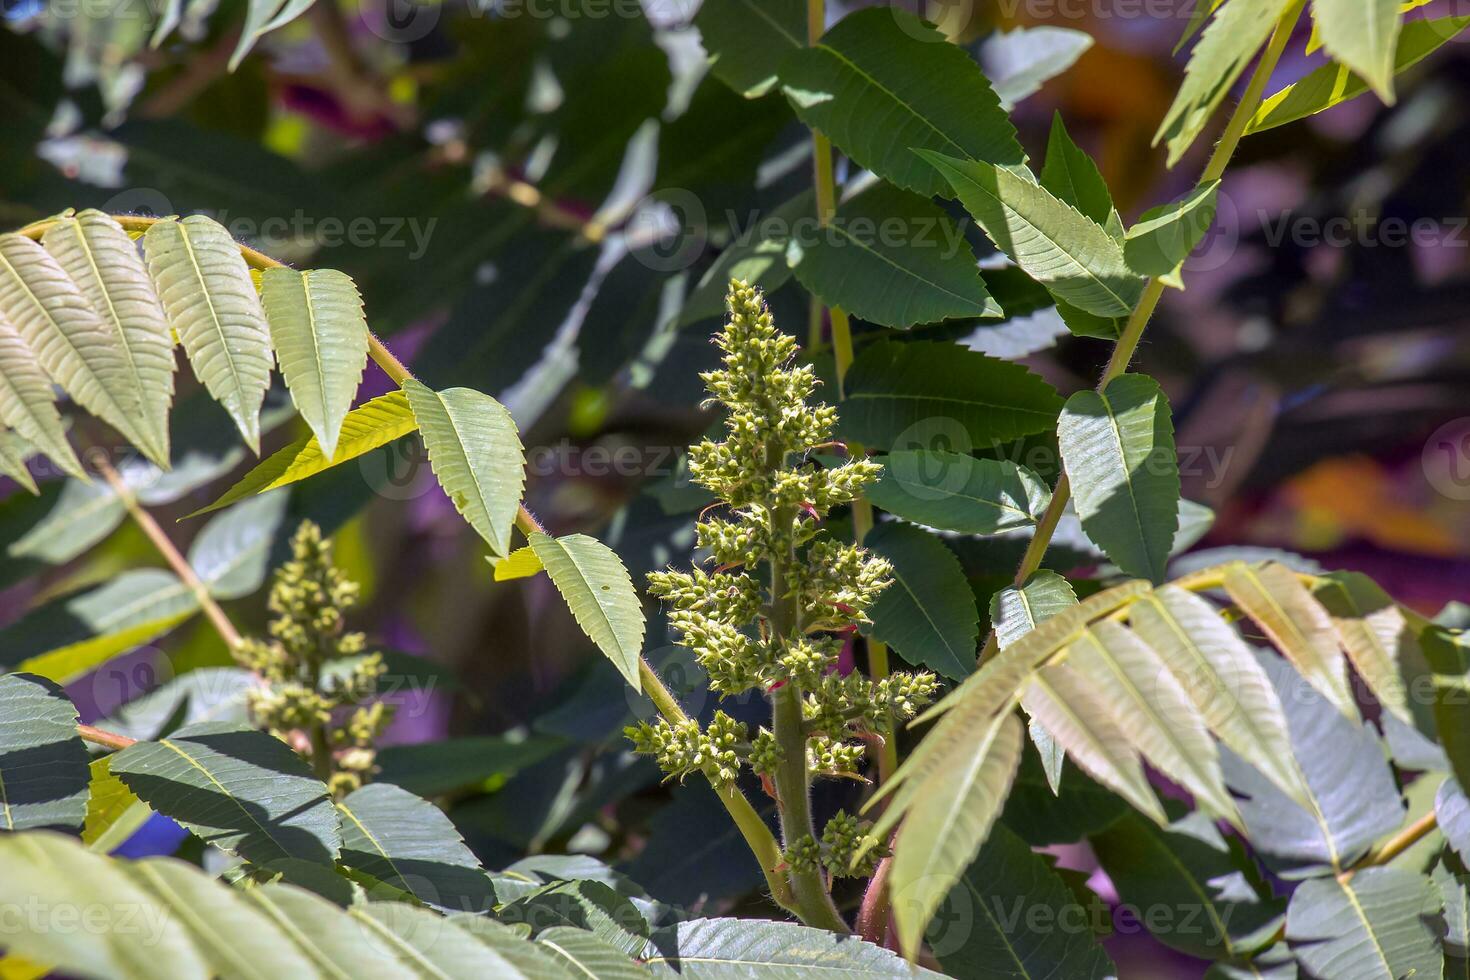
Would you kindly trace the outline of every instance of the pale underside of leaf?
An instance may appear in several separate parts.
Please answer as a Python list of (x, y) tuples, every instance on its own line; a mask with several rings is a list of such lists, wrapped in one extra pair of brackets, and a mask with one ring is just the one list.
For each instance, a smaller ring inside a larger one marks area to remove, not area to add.
[(542, 533), (531, 533), (530, 545), (583, 630), (613, 663), (635, 691), (641, 689), (639, 666), (644, 635), (644, 621), (641, 607), (628, 572), (614, 552), (597, 540), (584, 535), (571, 535), (555, 539)]
[(1395, 101), (1393, 87), (1394, 60), (1402, 19), (1400, 0), (1315, 0), (1313, 7), (1314, 20), (1323, 45), (1333, 60), (1348, 67), (1370, 84), (1384, 102), (1390, 104)]

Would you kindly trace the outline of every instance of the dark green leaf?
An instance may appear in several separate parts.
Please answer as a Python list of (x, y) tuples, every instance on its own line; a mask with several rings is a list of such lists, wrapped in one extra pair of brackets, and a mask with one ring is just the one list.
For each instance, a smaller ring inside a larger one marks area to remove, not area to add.
[(1124, 244), (1125, 259), (1132, 270), (1146, 276), (1166, 278), (1170, 285), (1183, 288), (1178, 279), (1178, 268), (1204, 237), (1214, 220), (1219, 180), (1196, 188), (1180, 200), (1145, 212), (1136, 224), (1129, 228)]
[(1040, 177), (1041, 186), (1094, 222), (1106, 228), (1112, 223), (1120, 228), (1110, 192), (1097, 166), (1090, 156), (1073, 142), (1064, 125), (1059, 111), (1053, 117), (1044, 165)]
[(884, 468), (880, 480), (869, 488), (868, 496), (875, 505), (906, 520), (936, 528), (970, 534), (990, 534), (1034, 525), (1050, 501), (1050, 490), (1032, 471), (1005, 460), (981, 459), (968, 455), (944, 451), (913, 450), (891, 453), (882, 458)]
[(873, 529), (863, 543), (873, 553), (886, 559), (893, 565), (893, 581), (869, 610), (871, 622), (862, 632), (888, 644), (909, 664), (926, 667), (945, 677), (958, 680), (973, 672), (977, 653), (978, 615), (975, 598), (956, 557), (938, 538), (918, 528), (900, 523), (884, 523)]
[(938, 978), (942, 975), (923, 968), (907, 966), (895, 953), (850, 936), (839, 936), (827, 931), (789, 923), (755, 919), (711, 918), (690, 920), (654, 933), (642, 957), (658, 975), (698, 980), (745, 977), (775, 980), (801, 980), (838, 975), (855, 980), (884, 977)]
[(648, 942), (649, 924), (631, 900), (608, 885), (597, 881), (561, 881), (546, 885), (502, 907), (498, 914), (502, 921), (527, 924), (532, 927), (533, 935), (550, 928), (561, 926), (590, 931), (603, 941), (629, 955), (638, 954)]
[(1443, 967), (1433, 920), (1443, 909), (1443, 895), (1425, 875), (1394, 868), (1372, 867), (1358, 872), (1344, 883), (1332, 876), (1303, 882), (1292, 895), (1288, 911), (1286, 937), (1300, 964), (1312, 975), (1337, 980), (1385, 980), (1412, 977), (1439, 978)]
[(751, 98), (765, 94), (775, 85), (782, 60), (807, 44), (805, 6), (800, 0), (709, 0), (700, 6), (694, 22), (700, 32), (701, 42), (713, 61), (711, 68), (716, 77), (736, 91)]
[(57, 685), (43, 678), (25, 674), (0, 675), (0, 829), (12, 831), (46, 827), (79, 829), (86, 817), (90, 774), (87, 751), (77, 732), (78, 711)]

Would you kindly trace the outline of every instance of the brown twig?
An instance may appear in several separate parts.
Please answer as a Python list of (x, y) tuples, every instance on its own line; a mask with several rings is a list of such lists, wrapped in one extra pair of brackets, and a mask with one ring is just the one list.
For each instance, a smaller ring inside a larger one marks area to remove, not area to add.
[(115, 750), (122, 750), (134, 744), (137, 740), (127, 736), (97, 728), (91, 725), (79, 724), (76, 727), (78, 735), (85, 741), (107, 748)]

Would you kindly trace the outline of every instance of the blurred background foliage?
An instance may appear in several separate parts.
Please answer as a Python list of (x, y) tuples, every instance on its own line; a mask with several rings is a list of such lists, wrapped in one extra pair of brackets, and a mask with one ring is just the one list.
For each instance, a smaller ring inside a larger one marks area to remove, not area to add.
[[(289, 263), (342, 269), (361, 286), (371, 326), (434, 388), (462, 384), (495, 394), (514, 412), (529, 453), (528, 505), (556, 534), (587, 530), (609, 542), (637, 574), (687, 557), (702, 493), (681, 478), (681, 450), (708, 426), (696, 373), (715, 361), (707, 339), (721, 311), (699, 285), (724, 247), (811, 183), (810, 141), (782, 98), (743, 99), (706, 70), (692, 0), (416, 5), (397, 0), (269, 4), (248, 0), (7, 0), (0, 42), (0, 226), (17, 227), (70, 206), (133, 213), (209, 213), (245, 242)], [(1470, 573), (1470, 474), (1455, 471), (1470, 430), (1470, 226), (1470, 44), (1454, 43), (1405, 78), (1395, 107), (1366, 98), (1245, 141), (1221, 191), (1218, 225), (1186, 268), (1187, 291), (1170, 291), (1137, 361), (1165, 385), (1175, 412), (1185, 496), (1217, 512), (1197, 551), (1240, 546), (1291, 551), (1326, 567), (1362, 570), (1428, 615), (1461, 596)], [(276, 552), (302, 516), (322, 522), (367, 598), (358, 626), (391, 652), (399, 705), (381, 777), (439, 798), (489, 867), (535, 852), (592, 854), (626, 871), (656, 898), (682, 904), (757, 909), (760, 874), (705, 783), (663, 786), (652, 762), (628, 754), (620, 730), (642, 708), (576, 627), (547, 581), (495, 583), (478, 541), (439, 492), (416, 440), (407, 439), (299, 486), (271, 518)], [(1001, 76), (1024, 38), (1046, 49), (1047, 81), (1014, 111), (1023, 144), (1039, 159), (1054, 111), (1098, 161), (1127, 220), (1190, 189), (1209, 141), (1171, 172), (1149, 142), (1183, 71), (1173, 54), (1190, 5), (972, 1), (920, 9)], [(157, 556), (111, 503), (68, 499), (53, 481), (38, 499), (10, 492), (0, 504), (5, 665), (27, 656), (25, 612)], [(198, 468), (187, 492), (155, 508), (182, 543), (202, 522), (171, 523), (212, 499), (249, 465), (218, 409), (181, 379), (179, 436)], [(231, 661), (207, 624), (177, 629), (71, 691), (98, 715), (166, 678)], [(1091, 384), (1108, 344), (1064, 335), (1025, 360), (1065, 391)], [(982, 602), (1014, 566), (1020, 542), (953, 542)], [(1124, 928), (1109, 943), (1126, 976), (1182, 975), (1188, 962)], [(653, 622), (650, 653), (698, 708), (704, 687)], [(771, 294), (779, 324), (806, 336), (807, 296), (793, 279)], [(266, 614), (257, 591), (227, 604), (236, 621), (257, 632)], [(1319, 62), (1296, 39), (1272, 90)], [(1070, 569), (1096, 564), (1094, 556), (1054, 547), (1048, 563)], [(291, 440), (301, 423), (278, 411), (267, 450)], [(963, 340), (977, 325), (953, 321), (923, 330)], [(1068, 855), (1080, 879), (1096, 867), (1084, 853)], [(363, 398), (391, 386), (371, 367)], [(1100, 872), (1090, 884), (1115, 899)]]

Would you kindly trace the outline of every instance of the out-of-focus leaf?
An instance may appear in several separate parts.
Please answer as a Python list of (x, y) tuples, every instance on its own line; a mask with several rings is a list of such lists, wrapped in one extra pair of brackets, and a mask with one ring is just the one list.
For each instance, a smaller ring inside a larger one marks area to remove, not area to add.
[(782, 62), (789, 54), (806, 46), (806, 25), (805, 6), (797, 0), (710, 0), (701, 5), (694, 22), (699, 31), (704, 49), (712, 59), (711, 71), (717, 78), (748, 99), (766, 94), (775, 85)]
[[(917, 149), (1024, 171), (1025, 159), (1014, 128), (979, 65), (962, 49), (948, 42), (941, 33), (900, 8), (861, 9), (845, 17), (813, 46), (793, 53), (780, 67), (780, 84), (804, 123), (822, 132), (857, 163), (899, 186), (925, 196), (952, 193), (946, 181), (913, 153)], [(875, 118), (885, 121), (880, 127), (870, 124)]]
[(978, 57), (1004, 108), (1008, 109), (1036, 92), (1048, 80), (1065, 72), (1093, 43), (1092, 36), (1082, 31), (1050, 26), (1034, 26), (1000, 30), (987, 37), (979, 46)]
[(542, 737), (475, 736), (415, 744), (383, 747), (379, 752), (380, 780), (392, 783), (420, 796), (436, 796), (495, 780), (502, 780), (545, 759), (563, 745), (561, 740)]
[(942, 976), (921, 967), (905, 965), (894, 952), (858, 939), (792, 923), (752, 919), (714, 918), (690, 920), (653, 934), (642, 957), (660, 977), (779, 977), (795, 980), (831, 976), (834, 971), (854, 980), (900, 975), (921, 979)]
[(1441, 976), (1443, 963), (1432, 918), (1443, 910), (1443, 894), (1425, 875), (1394, 868), (1374, 867), (1363, 869), (1344, 882), (1331, 876), (1304, 881), (1293, 893), (1287, 915), (1286, 938), (1301, 965), (1313, 975), (1343, 980)]
[(871, 623), (862, 627), (863, 633), (886, 643), (910, 664), (926, 667), (945, 677), (959, 680), (973, 671), (977, 651), (978, 615), (974, 595), (954, 554), (936, 537), (913, 526), (890, 522), (875, 527), (864, 540), (865, 548), (891, 562), (893, 582), (868, 610)]
[[(105, 729), (140, 740), (155, 740), (166, 732), (171, 722), (179, 727), (206, 722), (246, 723), (246, 692), (259, 684), (253, 674), (242, 668), (232, 667), (206, 667), (190, 671), (126, 702), (99, 724)], [(134, 680), (132, 676), (116, 677), (122, 696), (133, 695)], [(104, 684), (110, 679), (104, 671), (97, 683)]]
[(50, 511), (26, 533), (8, 546), (7, 555), (17, 558), (31, 558), (51, 564), (62, 564), (78, 556), (113, 532), (125, 520), (126, 508), (122, 500), (110, 486), (101, 481), (85, 482), (73, 479), (65, 482)]
[(240, 598), (255, 592), (265, 580), (273, 547), (285, 515), (289, 493), (275, 492), (242, 501), (209, 521), (190, 545), (188, 562), (214, 598), (226, 600)]
[(791, 269), (785, 258), (795, 221), (814, 212), (813, 194), (807, 190), (762, 215), (744, 229), (741, 234), (724, 249), (687, 298), (679, 319), (682, 326), (704, 319), (722, 316), (725, 311), (724, 301), (731, 278), (741, 280), (759, 288), (768, 295), (780, 288), (791, 277)]
[(1345, 66), (1367, 82), (1386, 103), (1394, 103), (1393, 80), (1395, 69), (1395, 54), (1402, 21), (1402, 0), (1317, 0), (1313, 5), (1313, 19), (1322, 43), (1333, 61)]
[(46, 827), (73, 829), (80, 828), (87, 814), (89, 775), (86, 747), (77, 733), (78, 712), (59, 687), (44, 678), (22, 673), (0, 675), (0, 830), (15, 831)]

